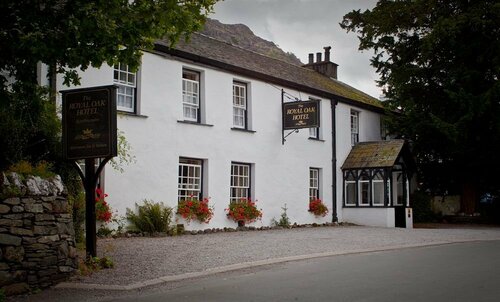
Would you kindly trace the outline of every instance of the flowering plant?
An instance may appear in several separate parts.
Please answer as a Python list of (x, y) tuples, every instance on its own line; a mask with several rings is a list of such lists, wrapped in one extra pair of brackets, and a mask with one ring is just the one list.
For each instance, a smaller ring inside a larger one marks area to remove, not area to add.
[(328, 209), (321, 199), (311, 199), (309, 203), (309, 209), (308, 211), (313, 213), (316, 216), (320, 216), (324, 217), (328, 213)]
[(111, 209), (110, 207), (105, 200), (105, 198), (109, 196), (106, 194), (99, 188), (98, 187), (95, 191), (96, 195), (95, 200), (96, 218), (98, 221), (107, 222), (111, 221), (112, 215)]
[(213, 215), (213, 206), (208, 206), (209, 198), (204, 198), (200, 201), (199, 199), (195, 198), (191, 195), (188, 199), (179, 201), (176, 213), (181, 216), (188, 221), (195, 219), (200, 222), (207, 223), (212, 219)]
[(230, 202), (229, 207), (226, 211), (229, 218), (237, 222), (240, 221), (249, 222), (253, 222), (258, 219), (262, 218), (262, 210), (257, 209), (255, 202), (248, 198), (243, 198), (236, 201)]

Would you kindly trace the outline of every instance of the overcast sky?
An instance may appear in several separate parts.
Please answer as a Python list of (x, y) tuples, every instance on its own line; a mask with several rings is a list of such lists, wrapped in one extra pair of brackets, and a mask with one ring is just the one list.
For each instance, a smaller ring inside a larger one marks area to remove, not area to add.
[(364, 10), (373, 8), (377, 0), (226, 0), (215, 4), (215, 12), (210, 17), (227, 24), (234, 24), (241, 23), (246, 25), (257, 35), (276, 44), (286, 52), (293, 52), (302, 62), (307, 63), (309, 53), (323, 52), (323, 46), (332, 46), (331, 60), (339, 65), (338, 70), (338, 79), (377, 98), (381, 96), (381, 90), (374, 81), (379, 78), (370, 64), (369, 60), (372, 55), (372, 51), (366, 51), (362, 53), (358, 51), (358, 39), (355, 33), (347, 33), (340, 28), (339, 24), (345, 14), (354, 9)]

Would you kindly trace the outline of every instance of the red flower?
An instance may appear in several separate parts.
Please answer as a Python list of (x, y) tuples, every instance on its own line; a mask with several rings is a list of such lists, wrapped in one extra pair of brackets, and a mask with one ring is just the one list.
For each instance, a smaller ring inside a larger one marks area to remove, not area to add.
[(322, 217), (326, 216), (329, 210), (328, 209), (325, 204), (320, 200), (322, 199), (311, 199), (309, 203), (309, 211), (313, 213), (316, 216), (322, 216)]
[(252, 202), (251, 199), (246, 198), (242, 198), (241, 200), (234, 201), (229, 204), (229, 208), (225, 209), (227, 213), (227, 217), (237, 222), (241, 220), (248, 222), (253, 222), (258, 219), (262, 218), (262, 210), (258, 210), (256, 207), (255, 202)]
[(180, 215), (189, 222), (194, 219), (195, 219), (201, 222), (208, 223), (213, 216), (213, 207), (208, 205), (209, 201), (209, 198), (205, 198), (201, 201), (191, 195), (190, 194), (189, 199), (179, 201), (177, 209), (177, 214)]
[(98, 221), (107, 222), (111, 221), (112, 216), (111, 209), (107, 202), (105, 201), (105, 197), (109, 196), (103, 192), (99, 187), (95, 191), (96, 195), (95, 202), (96, 214), (96, 218)]

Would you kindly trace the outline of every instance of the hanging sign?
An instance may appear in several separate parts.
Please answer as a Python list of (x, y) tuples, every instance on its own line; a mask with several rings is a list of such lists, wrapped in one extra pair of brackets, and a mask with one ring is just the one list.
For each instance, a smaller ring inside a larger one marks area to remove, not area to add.
[(98, 87), (62, 91), (62, 97), (63, 155), (67, 159), (75, 160), (79, 159), (112, 157), (117, 155), (116, 96), (116, 86), (102, 86)]
[(310, 101), (302, 101), (283, 103), (282, 106), (283, 126), (283, 130), (289, 130), (305, 128), (315, 128), (320, 126), (319, 111), (319, 101), (315, 100)]

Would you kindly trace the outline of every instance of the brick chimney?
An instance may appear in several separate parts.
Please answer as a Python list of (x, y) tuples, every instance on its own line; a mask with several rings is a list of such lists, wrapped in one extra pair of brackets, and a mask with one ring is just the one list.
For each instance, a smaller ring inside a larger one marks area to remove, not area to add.
[(309, 60), (308, 64), (302, 66), (311, 69), (328, 77), (332, 78), (337, 79), (337, 70), (338, 64), (334, 63), (330, 61), (330, 51), (332, 47), (328, 46), (324, 48), (324, 60), (321, 59), (322, 55), (320, 52), (316, 53), (316, 62), (314, 62), (314, 54), (312, 53), (309, 54)]

